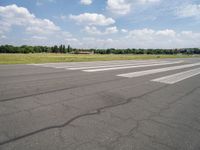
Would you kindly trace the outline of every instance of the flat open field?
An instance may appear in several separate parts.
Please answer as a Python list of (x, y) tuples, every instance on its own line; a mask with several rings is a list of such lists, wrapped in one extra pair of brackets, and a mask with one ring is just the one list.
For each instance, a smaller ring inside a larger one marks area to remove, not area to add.
[(92, 55), (88, 55), (64, 54), (54, 54), (50, 53), (50, 54), (41, 53), (39, 54), (0, 54), (0, 64), (21, 64), (40, 63), (61, 62), (77, 62), (96, 61), (100, 61), (119, 60), (128, 60), (143, 59), (143, 60), (148, 59), (152, 59), (171, 58), (184, 58), (193, 57), (195, 56), (181, 55), (110, 55), (112, 54), (104, 55), (100, 55), (96, 54)]

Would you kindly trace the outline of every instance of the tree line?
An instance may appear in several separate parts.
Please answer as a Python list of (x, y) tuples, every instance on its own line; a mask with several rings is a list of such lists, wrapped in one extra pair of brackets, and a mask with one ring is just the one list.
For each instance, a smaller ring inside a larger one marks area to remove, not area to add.
[(69, 44), (66, 48), (65, 45), (61, 45), (57, 46), (57, 45), (49, 47), (50, 46), (32, 46), (24, 45), (20, 46), (6, 45), (1, 45), (0, 48), (0, 53), (71, 53), (78, 54), (82, 52), (88, 52), (94, 54), (157, 54), (155, 55), (164, 54), (170, 55), (181, 54), (185, 54), (189, 55), (196, 54), (200, 54), (200, 48), (191, 48), (173, 49), (134, 49), (136, 48), (129, 49), (131, 48), (125, 49), (116, 49), (112, 48), (108, 49), (82, 49), (72, 48)]
[(68, 53), (72, 52), (72, 49), (69, 44), (67, 48), (66, 49), (65, 45), (56, 46), (58, 45), (56, 45), (51, 47), (47, 46), (32, 46), (24, 45), (20, 46), (6, 45), (1, 45), (0, 48), (0, 53)]

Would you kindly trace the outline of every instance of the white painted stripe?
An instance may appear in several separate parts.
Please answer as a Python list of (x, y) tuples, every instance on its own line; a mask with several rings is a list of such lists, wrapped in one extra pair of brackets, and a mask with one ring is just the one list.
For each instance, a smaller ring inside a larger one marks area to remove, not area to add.
[(140, 65), (126, 66), (118, 67), (106, 68), (98, 69), (84, 70), (82, 71), (89, 72), (97, 72), (101, 71), (116, 70), (123, 69), (134, 68), (145, 67), (154, 66), (167, 65), (181, 63), (184, 61), (173, 61), (175, 62), (170, 62), (162, 63), (158, 62), (160, 63), (151, 64), (147, 63), (149, 64)]
[(175, 74), (159, 78), (151, 80), (151, 81), (163, 83), (168, 84), (173, 84), (181, 81), (186, 79), (197, 75), (200, 74), (200, 68), (196, 68), (198, 69), (189, 70), (189, 71), (182, 72)]
[(159, 61), (161, 62), (155, 61), (149, 61), (151, 62), (145, 61), (147, 62), (136, 62), (129, 64), (122, 64), (114, 65), (116, 64), (112, 65), (108, 64), (110, 65), (102, 65), (92, 66), (86, 67), (88, 66), (84, 67), (80, 67), (68, 68), (66, 69), (73, 70), (80, 70), (87, 69), (102, 68), (109, 68), (114, 67), (127, 66), (140, 65), (145, 64), (149, 64), (162, 63), (166, 63), (170, 61)]
[(54, 68), (63, 68), (71, 70), (79, 70), (88, 69), (92, 69), (93, 67), (96, 68), (100, 67), (101, 68), (102, 66), (102, 69), (105, 65), (105, 67), (108, 66), (113, 67), (111, 66), (119, 65), (123, 66), (122, 65), (130, 64), (134, 65), (136, 62), (136, 64), (141, 63), (145, 63), (150, 62), (148, 63), (155, 62), (168, 62), (166, 61), (156, 61), (151, 60), (147, 61), (128, 61), (124, 62), (126, 61), (120, 62), (121, 61), (115, 62), (103, 62), (99, 63), (95, 62), (91, 63), (91, 62), (87, 64), (82, 64), (78, 63), (80, 64), (68, 65), (58, 66)]
[[(87, 62), (73, 62), (57, 63), (51, 63), (35, 64), (29, 64), (32, 65), (41, 66), (56, 67), (79, 67), (83, 66), (82, 67), (86, 66), (101, 65), (99, 64), (103, 65), (106, 64), (104, 65), (109, 64), (121, 64), (126, 63), (139, 62), (143, 62), (145, 61), (136, 60), (138, 61), (134, 60), (129, 60), (123, 61), (123, 60), (121, 61), (103, 61)], [(148, 60), (151, 61), (156, 61), (154, 60)]]
[(116, 75), (118, 76), (131, 78), (133, 77), (137, 77), (147, 75), (158, 73), (163, 72), (174, 70), (187, 68), (196, 66), (200, 65), (200, 63), (196, 63), (194, 64), (190, 64), (178, 66), (169, 67), (158, 69), (147, 70), (143, 71), (135, 72), (124, 74)]
[(44, 67), (61, 68), (70, 68), (87, 67), (103, 66), (105, 65), (120, 65), (134, 63), (152, 62), (165, 62), (167, 61), (159, 60), (124, 60), (126, 61), (121, 60), (119, 61), (103, 61), (87, 62), (75, 62), (59, 63), (52, 63), (36, 64), (29, 64), (31, 65)]

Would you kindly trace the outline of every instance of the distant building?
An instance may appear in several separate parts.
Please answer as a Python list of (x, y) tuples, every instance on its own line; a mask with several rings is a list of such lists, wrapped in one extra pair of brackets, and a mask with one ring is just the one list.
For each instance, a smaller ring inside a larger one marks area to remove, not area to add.
[(77, 50), (71, 53), (76, 54), (94, 54), (94, 51), (90, 51), (82, 50)]

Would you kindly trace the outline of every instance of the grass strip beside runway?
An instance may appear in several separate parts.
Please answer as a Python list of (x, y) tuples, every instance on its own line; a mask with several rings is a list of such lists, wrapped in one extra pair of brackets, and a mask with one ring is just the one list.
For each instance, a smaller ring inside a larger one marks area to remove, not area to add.
[(33, 54), (0, 54), (0, 64), (22, 64), (41, 63), (60, 62), (80, 62), (97, 61), (101, 61), (120, 60), (142, 60), (153, 59), (172, 58), (183, 58), (196, 57), (198, 56), (180, 55), (118, 55), (110, 54), (106, 55), (94, 54), (89, 55), (73, 54), (61, 54), (45, 53), (41, 53), (35, 54), (37, 53)]

